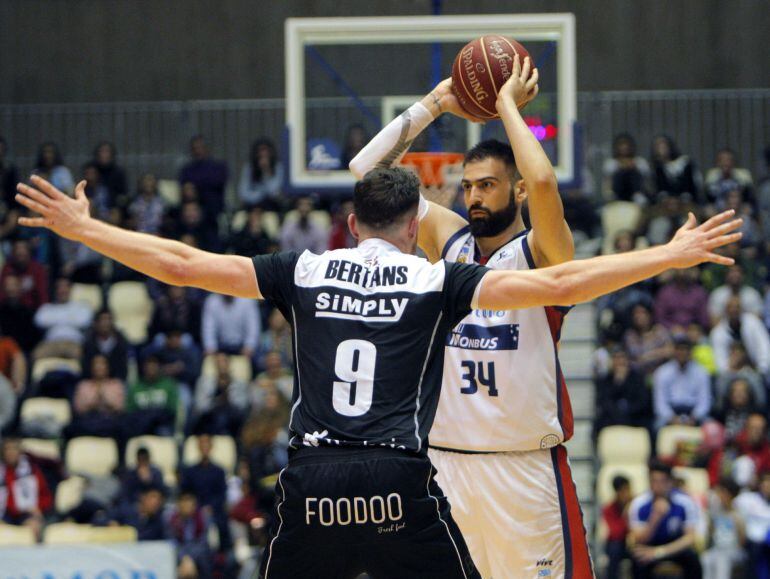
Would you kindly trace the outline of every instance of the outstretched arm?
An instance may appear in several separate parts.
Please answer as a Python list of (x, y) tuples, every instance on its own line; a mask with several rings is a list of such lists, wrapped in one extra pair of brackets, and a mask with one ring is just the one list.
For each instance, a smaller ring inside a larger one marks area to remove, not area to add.
[(572, 259), (574, 255), (574, 244), (570, 230), (564, 218), (564, 211), (552, 165), (540, 144), (525, 122), (517, 105), (537, 96), (539, 72), (536, 68), (530, 74), (531, 60), (527, 56), (522, 64), (517, 54), (514, 59), (512, 75), (499, 91), (496, 106), (503, 123), (516, 160), (516, 164), (525, 184), (532, 230), (529, 235), (529, 241), (535, 263), (539, 267), (559, 264)]
[(208, 291), (253, 299), (261, 297), (252, 261), (245, 257), (210, 253), (191, 247), (179, 242), (119, 228), (90, 217), (85, 192), (85, 180), (77, 185), (74, 198), (67, 196), (41, 177), (32, 176), (33, 187), (23, 184), (18, 185), (17, 201), (37, 213), (39, 217), (19, 218), (20, 225), (31, 227), (45, 227), (65, 238), (80, 242), (92, 249), (137, 271), (171, 285), (197, 287)]
[(569, 305), (590, 300), (657, 275), (670, 268), (688, 268), (704, 262), (732, 265), (733, 259), (713, 253), (716, 248), (738, 241), (741, 237), (741, 233), (731, 233), (741, 226), (742, 219), (731, 220), (735, 212), (731, 210), (722, 213), (697, 226), (694, 215), (690, 213), (687, 222), (668, 244), (644, 250), (570, 262), (538, 270), (520, 271), (489, 271), (483, 279), (478, 297), (478, 308), (499, 310), (527, 308), (550, 305)]

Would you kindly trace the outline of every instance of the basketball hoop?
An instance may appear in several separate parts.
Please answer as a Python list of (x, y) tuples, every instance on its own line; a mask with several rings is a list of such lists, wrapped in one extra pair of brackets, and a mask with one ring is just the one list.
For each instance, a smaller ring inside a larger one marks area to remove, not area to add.
[(445, 181), (450, 180), (455, 175), (461, 172), (461, 166), (464, 155), (460, 153), (432, 152), (410, 152), (405, 154), (401, 162), (401, 165), (415, 169), (422, 182), (425, 187), (430, 187), (435, 186), (439, 187), (443, 186)]

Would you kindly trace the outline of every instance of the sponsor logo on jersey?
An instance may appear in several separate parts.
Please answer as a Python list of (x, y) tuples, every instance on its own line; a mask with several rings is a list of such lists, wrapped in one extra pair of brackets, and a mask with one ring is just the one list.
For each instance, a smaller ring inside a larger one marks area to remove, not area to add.
[(317, 522), (324, 526), (342, 525), (361, 525), (370, 523), (379, 524), (386, 522), (395, 524), (403, 518), (402, 497), (397, 493), (391, 493), (385, 497), (377, 495), (368, 498), (362, 497), (342, 497), (334, 499), (327, 497), (306, 497), (306, 526)]
[(315, 305), (316, 312), (314, 317), (325, 317), (341, 319), (369, 321), (396, 322), (400, 320), (409, 302), (409, 298), (401, 297), (360, 297), (326, 292), (322, 292), (317, 295)]
[(472, 350), (518, 350), (519, 340), (519, 324), (509, 324), (489, 327), (463, 323), (454, 328), (447, 338), (446, 346)]
[(545, 450), (556, 446), (560, 444), (561, 440), (559, 436), (555, 434), (547, 434), (541, 439), (540, 444), (540, 449)]

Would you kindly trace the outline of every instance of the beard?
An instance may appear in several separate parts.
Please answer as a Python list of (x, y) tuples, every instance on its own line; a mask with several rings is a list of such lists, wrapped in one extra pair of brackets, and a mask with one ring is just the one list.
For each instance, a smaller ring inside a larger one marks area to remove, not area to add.
[(486, 217), (479, 217), (469, 218), (470, 231), (474, 237), (493, 237), (503, 232), (518, 216), (518, 207), (512, 194), (508, 206), (496, 212), (492, 212), (478, 204), (474, 205), (469, 208), (469, 214), (473, 211), (479, 210), (486, 213)]

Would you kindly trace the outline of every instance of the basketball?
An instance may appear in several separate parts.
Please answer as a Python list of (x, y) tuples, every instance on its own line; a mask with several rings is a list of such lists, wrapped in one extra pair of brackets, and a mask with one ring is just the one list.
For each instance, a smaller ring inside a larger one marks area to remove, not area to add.
[(495, 103), (498, 91), (511, 75), (513, 70), (513, 57), (518, 53), (522, 64), (525, 57), (529, 56), (528, 51), (518, 41), (497, 35), (489, 35), (475, 39), (464, 46), (456, 56), (452, 69), (452, 82), (455, 95), (463, 109), (468, 113), (481, 119), (489, 119), (498, 118)]

